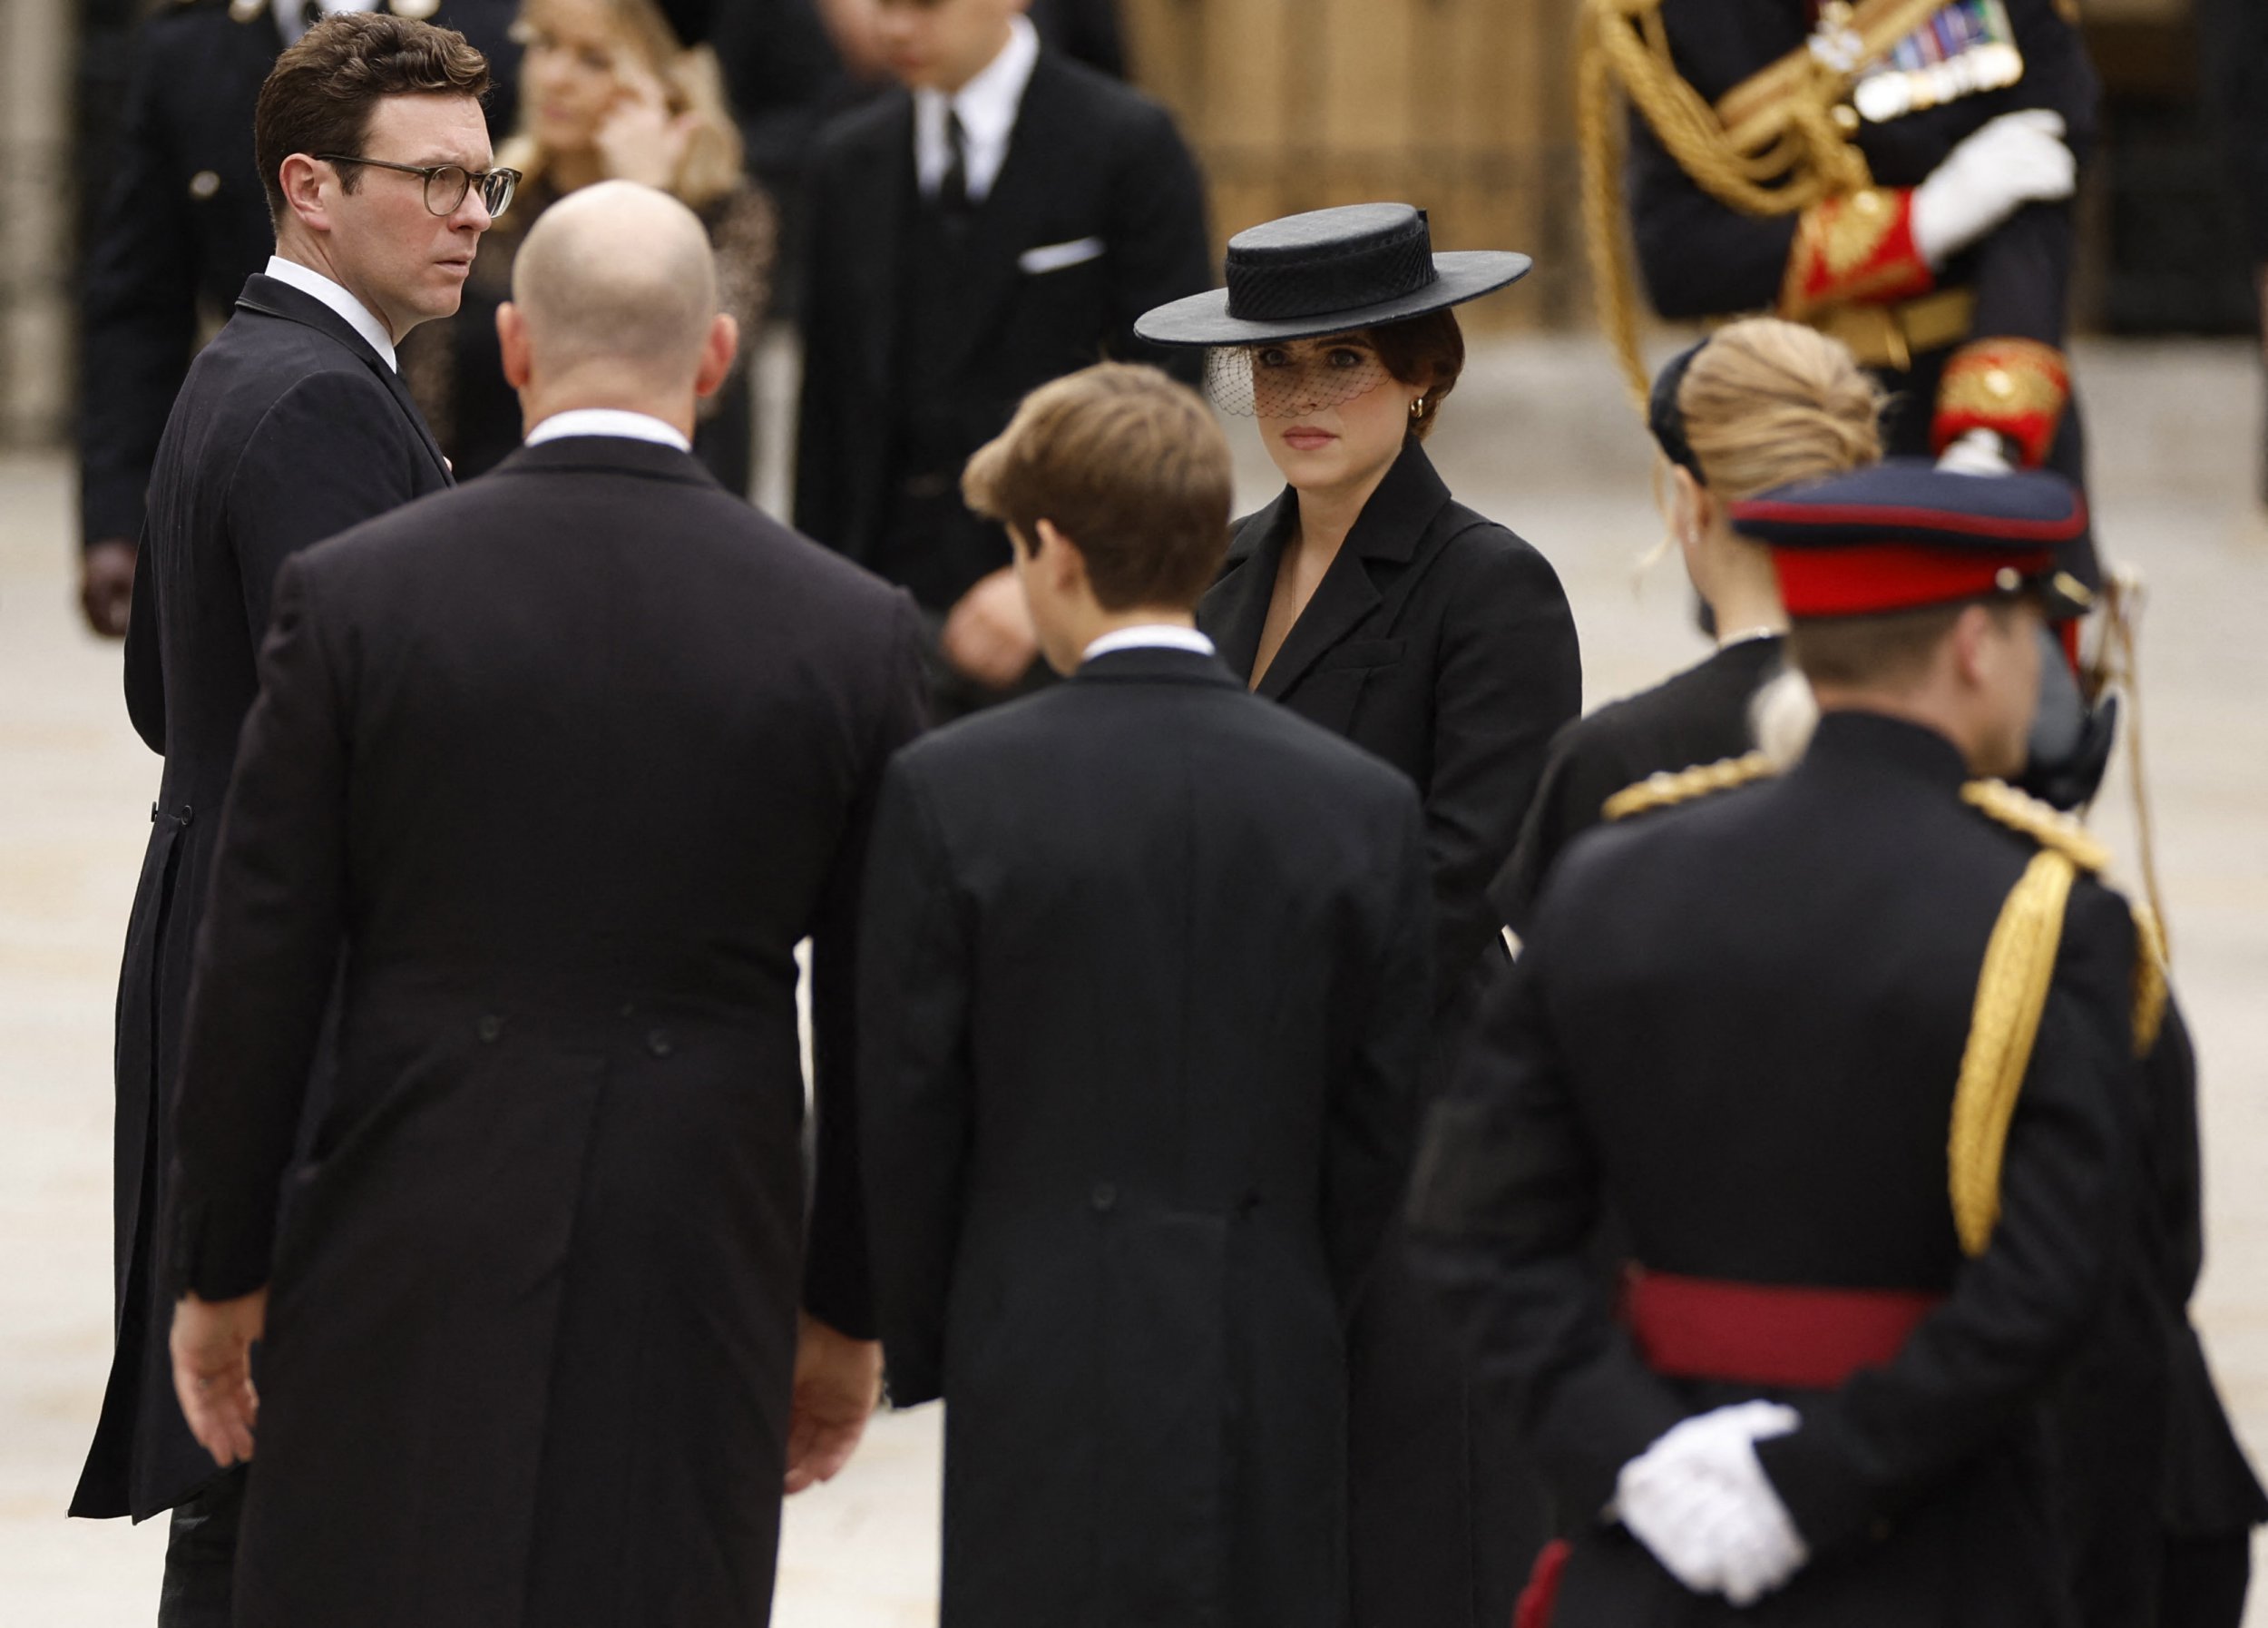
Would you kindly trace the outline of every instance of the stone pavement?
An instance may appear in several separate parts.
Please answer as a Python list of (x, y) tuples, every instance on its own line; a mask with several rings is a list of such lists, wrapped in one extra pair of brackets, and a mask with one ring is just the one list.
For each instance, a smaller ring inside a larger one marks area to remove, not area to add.
[[(0, 1623), (54, 1628), (122, 1628), (152, 1620), (163, 1524), (73, 1523), (61, 1518), (99, 1401), (109, 1347), (110, 1035), (116, 962), (158, 771), (122, 714), (117, 650), (83, 633), (69, 598), (70, 468), (61, 456), (0, 458)], [(2245, 350), (2218, 344), (2091, 347), (2078, 368), (2091, 406), (2101, 528), (2111, 553), (2145, 569), (2154, 587), (2145, 647), (2149, 758), (2180, 985), (2204, 1060), (2213, 1257), (2198, 1307), (2210, 1348), (2247, 1440), (2268, 1451), (2268, 525), (2251, 499), (2261, 383)], [(1486, 346), (1444, 414), (1435, 455), (1461, 497), (1528, 535), (1562, 571), (1582, 631), (1590, 703), (1640, 686), (1701, 653), (1671, 564), (1634, 590), (1634, 564), (1660, 532), (1648, 500), (1647, 447), (1599, 351), (1580, 340), (1524, 340)], [(861, 1456), (837, 1482), (790, 1504), (776, 1621), (785, 1628), (914, 1628), (934, 1621), (938, 1411), (878, 1420)], [(1248, 500), (1273, 489), (1249, 426), (1236, 426)], [(2131, 866), (2131, 822), (2120, 790), (2097, 822)]]

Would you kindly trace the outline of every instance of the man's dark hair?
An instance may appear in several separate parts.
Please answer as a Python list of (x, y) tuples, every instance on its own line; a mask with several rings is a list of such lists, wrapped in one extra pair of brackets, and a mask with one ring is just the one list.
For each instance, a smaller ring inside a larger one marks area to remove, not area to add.
[(1097, 601), (1106, 611), (1150, 606), (1192, 609), (1217, 573), (1227, 545), (1233, 481), (1229, 448), (1217, 424), (1197, 394), (1149, 366), (1104, 362), (1044, 385), (1026, 397), (1005, 432), (973, 456), (963, 473), (963, 494), (972, 510), (1011, 525), (1031, 548), (1039, 547), (1038, 522), (1048, 520), (1079, 549)]
[(1925, 672), (1936, 651), (1969, 605), (1982, 603), (1999, 620), (2014, 613), (2019, 598), (2009, 594), (1881, 614), (1794, 619), (1787, 639), (1790, 662), (1813, 682), (1846, 687), (1906, 683)]
[[(386, 97), (417, 94), (482, 99), (490, 88), (490, 74), (485, 57), (455, 31), (383, 13), (349, 13), (319, 21), (279, 56), (261, 88), (255, 116), (253, 146), (273, 223), (280, 227), (288, 211), (280, 181), (280, 164), (293, 153), (359, 155), (376, 104)], [(345, 166), (340, 184), (350, 192), (357, 186), (359, 168)]]

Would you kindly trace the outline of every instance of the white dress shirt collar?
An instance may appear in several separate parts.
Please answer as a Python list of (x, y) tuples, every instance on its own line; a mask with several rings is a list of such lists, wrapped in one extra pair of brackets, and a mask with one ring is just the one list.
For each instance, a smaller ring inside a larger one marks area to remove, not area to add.
[(1105, 633), (1089, 644), (1081, 656), (1082, 664), (1103, 655), (1131, 649), (1158, 648), (1178, 650), (1209, 657), (1215, 654), (1216, 647), (1210, 639), (1193, 628), (1176, 624), (1138, 624)]
[(655, 417), (629, 410), (610, 408), (580, 408), (558, 412), (541, 421), (525, 435), (524, 445), (532, 447), (553, 440), (572, 436), (606, 436), (632, 439), (670, 446), (684, 454), (691, 451), (690, 442), (678, 428)]
[[(283, 45), (287, 48), (296, 44), (306, 33), (308, 25), (305, 14), (304, 0), (271, 0), (271, 11)], [(317, 0), (319, 8), (326, 17), (352, 12), (367, 12), (376, 9), (376, 0)]]
[(265, 269), (265, 274), (316, 299), (340, 316), (374, 349), (391, 369), (399, 370), (394, 346), (386, 327), (345, 288), (321, 273), (278, 255), (271, 255)]
[(969, 201), (979, 203), (989, 195), (1004, 162), (1022, 99), (1041, 50), (1036, 30), (1027, 17), (1018, 14), (1011, 18), (1011, 40), (993, 60), (950, 97), (940, 90), (925, 89), (914, 93), (917, 174), (924, 196), (935, 194), (951, 162), (945, 119), (948, 104), (960, 120), (963, 134), (965, 183)]

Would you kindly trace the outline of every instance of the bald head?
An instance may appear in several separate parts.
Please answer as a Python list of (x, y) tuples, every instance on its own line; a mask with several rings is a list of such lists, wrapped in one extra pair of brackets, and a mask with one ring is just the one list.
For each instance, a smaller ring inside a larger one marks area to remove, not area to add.
[(688, 407), (712, 340), (719, 306), (715, 263), (706, 230), (689, 209), (660, 191), (618, 180), (583, 187), (546, 209), (529, 231), (513, 264), (513, 296), (524, 332), (529, 387), (549, 397), (590, 390), (605, 398), (566, 405), (627, 405), (611, 398), (627, 391), (685, 397)]

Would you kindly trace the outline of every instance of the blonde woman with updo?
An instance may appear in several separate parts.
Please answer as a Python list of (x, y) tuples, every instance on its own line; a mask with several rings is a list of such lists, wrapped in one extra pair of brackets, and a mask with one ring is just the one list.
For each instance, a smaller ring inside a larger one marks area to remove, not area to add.
[(1727, 516), (1731, 503), (1782, 485), (1826, 478), (1881, 459), (1881, 390), (1842, 344), (1801, 325), (1761, 317), (1731, 323), (1667, 363), (1654, 384), (1648, 422), (1667, 466), (1667, 521), (1693, 584), (1711, 611), (1718, 648), (1709, 657), (1649, 690), (1608, 705), (1569, 725), (1557, 737), (1513, 855), (1491, 888), (1491, 901), (1515, 933), (1521, 931), (1551, 866), (1571, 839), (1599, 821), (1605, 800), (1649, 775), (1741, 756), (1755, 747), (1751, 702), (1780, 672), (1786, 621), (1769, 552), (1733, 530)]
[[(699, 30), (705, 10), (680, 3), (667, 13), (656, 0), (525, 0), (513, 32), (523, 46), (518, 129), (499, 151), (497, 162), (523, 172), (514, 209), (486, 236), (465, 287), (460, 315), (403, 348), (404, 374), (461, 481), (491, 468), (519, 446), (521, 406), (503, 377), (494, 312), (508, 298), (517, 248), (549, 203), (597, 181), (629, 180), (670, 192), (702, 219), (716, 253), (722, 309), (738, 321), (744, 358), (765, 318), (776, 258), (777, 214), (770, 199), (745, 177), (741, 145), (713, 52), (679, 35)], [(751, 470), (752, 408), (744, 363), (702, 405), (693, 451), (723, 485), (745, 496)]]

